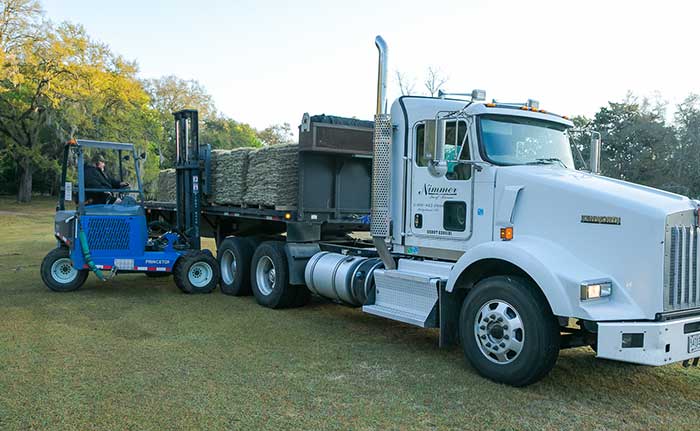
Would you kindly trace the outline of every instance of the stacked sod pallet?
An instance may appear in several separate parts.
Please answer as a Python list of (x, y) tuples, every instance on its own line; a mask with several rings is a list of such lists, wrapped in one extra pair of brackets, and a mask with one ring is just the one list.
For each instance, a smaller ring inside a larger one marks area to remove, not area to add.
[(166, 169), (160, 171), (158, 178), (156, 196), (156, 200), (160, 202), (175, 202), (176, 198), (176, 169)]
[[(219, 205), (278, 207), (293, 207), (297, 206), (298, 180), (298, 145), (277, 145), (259, 149), (245, 148), (230, 150), (212, 150), (209, 202)], [(174, 168), (160, 171), (158, 182), (157, 201), (174, 202), (176, 195), (176, 177)]]
[(253, 151), (249, 154), (247, 180), (247, 189), (244, 201), (246, 205), (254, 206), (287, 207), (293, 207), (297, 206), (298, 182), (298, 145), (275, 145)]
[(239, 148), (232, 150), (216, 150), (212, 151), (211, 164), (211, 180), (210, 201), (220, 205), (243, 205), (246, 191), (246, 179), (248, 170), (249, 154), (253, 149), (251, 148)]

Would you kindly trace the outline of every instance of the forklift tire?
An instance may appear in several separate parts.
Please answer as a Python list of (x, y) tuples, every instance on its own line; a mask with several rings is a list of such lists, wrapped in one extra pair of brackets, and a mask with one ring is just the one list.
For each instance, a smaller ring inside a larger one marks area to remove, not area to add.
[(255, 248), (252, 242), (246, 238), (234, 237), (227, 237), (220, 245), (217, 251), (217, 256), (221, 274), (220, 283), (221, 292), (228, 295), (239, 296), (246, 296), (252, 293), (250, 282), (250, 274), (251, 260)]
[(43, 282), (50, 290), (58, 292), (67, 292), (77, 290), (83, 285), (87, 278), (89, 270), (77, 270), (73, 267), (70, 258), (70, 252), (67, 248), (61, 247), (53, 249), (49, 252), (42, 262), (40, 271)]
[(299, 292), (300, 288), (307, 289), (302, 286), (289, 285), (288, 264), (283, 242), (267, 241), (258, 246), (252, 258), (250, 275), (252, 290), (258, 304), (272, 309), (289, 308), (301, 305), (299, 295), (304, 295)]
[(182, 291), (187, 294), (202, 293), (210, 293), (215, 289), (219, 279), (219, 269), (217, 261), (209, 251), (195, 251), (194, 252), (183, 255), (176, 262), (173, 273), (176, 286)]
[(496, 382), (518, 387), (526, 386), (540, 380), (548, 374), (554, 366), (558, 357), (560, 346), (560, 336), (558, 319), (554, 316), (546, 299), (537, 286), (527, 279), (514, 276), (493, 276), (479, 281), (468, 293), (461, 310), (459, 323), (461, 343), (467, 360), (481, 375)]

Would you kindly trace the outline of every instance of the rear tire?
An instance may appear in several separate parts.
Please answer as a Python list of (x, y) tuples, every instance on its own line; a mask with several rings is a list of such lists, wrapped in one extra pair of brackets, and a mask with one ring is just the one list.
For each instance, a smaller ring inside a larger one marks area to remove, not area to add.
[(252, 292), (250, 284), (250, 274), (251, 262), (254, 251), (254, 247), (253, 242), (245, 238), (230, 237), (222, 241), (217, 251), (217, 255), (221, 276), (220, 282), (221, 292), (228, 295), (239, 296), (250, 295)]
[(269, 241), (263, 243), (258, 246), (252, 258), (250, 275), (252, 290), (258, 304), (272, 309), (287, 308), (303, 305), (307, 302), (309, 297), (301, 289), (308, 291), (304, 286), (289, 285), (288, 264), (283, 242)]
[(40, 272), (43, 282), (50, 290), (58, 292), (67, 292), (77, 290), (83, 285), (87, 278), (89, 270), (78, 270), (74, 268), (70, 256), (70, 252), (67, 248), (62, 247), (51, 250), (42, 261)]
[(216, 259), (207, 251), (196, 251), (181, 256), (176, 263), (173, 272), (175, 283), (179, 289), (188, 294), (199, 293), (209, 293), (214, 290), (219, 280), (219, 268)]
[(479, 281), (468, 294), (463, 304), (460, 316), (460, 336), (465, 356), (468, 361), (482, 376), (497, 382), (520, 387), (535, 383), (548, 374), (555, 364), (559, 353), (560, 337), (558, 320), (553, 314), (544, 296), (538, 288), (526, 279), (512, 276), (496, 276)]

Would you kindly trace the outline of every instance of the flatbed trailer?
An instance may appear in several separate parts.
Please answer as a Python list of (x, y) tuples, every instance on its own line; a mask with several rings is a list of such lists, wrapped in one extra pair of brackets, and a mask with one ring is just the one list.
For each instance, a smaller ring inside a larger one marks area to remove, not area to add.
[[(353, 232), (369, 232), (369, 214), (359, 214), (341, 218), (329, 217), (319, 221), (318, 214), (310, 212), (306, 217), (300, 217), (298, 208), (260, 208), (240, 206), (204, 205), (201, 209), (201, 236), (215, 239), (217, 245), (228, 236), (247, 236), (279, 238), (284, 237), (286, 241), (295, 242), (336, 241)], [(168, 202), (146, 201), (145, 205), (148, 222), (163, 221), (169, 224), (175, 223), (176, 203)]]
[[(289, 179), (290, 183), (295, 182), (298, 187), (297, 206), (223, 205), (211, 203), (210, 193), (209, 167), (202, 169), (203, 175), (202, 203), (200, 207), (201, 221), (201, 236), (214, 238), (219, 243), (228, 236), (284, 237), (290, 242), (309, 242), (340, 238), (350, 232), (369, 231), (373, 122), (325, 115), (312, 116), (304, 114), (299, 130), (299, 144), (297, 177)], [(176, 218), (176, 202), (149, 201), (144, 204), (149, 221), (161, 220), (174, 225)], [(203, 167), (211, 162), (203, 159)]]
[[(296, 306), (308, 299), (309, 290), (305, 288), (305, 266), (313, 255), (322, 251), (367, 258), (373, 266), (378, 264), (377, 253), (369, 236), (370, 225), (373, 122), (329, 116), (311, 116), (304, 114), (300, 128), (296, 178), (288, 179), (297, 187), (298, 193), (295, 206), (227, 205), (212, 203), (211, 185), (208, 152), (203, 152), (201, 173), (203, 172), (198, 236), (215, 239), (221, 274), (220, 286), (223, 293), (238, 295), (250, 294), (251, 262), (260, 245), (267, 242), (270, 247), (276, 247), (284, 255), (281, 261), (275, 263), (278, 284), (300, 286), (296, 291), (297, 298), (286, 298), (270, 305), (277, 307)], [(166, 229), (177, 225), (177, 202), (146, 201), (144, 205), (152, 236), (163, 234), (163, 221)], [(370, 287), (363, 284), (362, 291), (369, 291)], [(279, 266), (284, 266), (286, 271), (280, 271)]]

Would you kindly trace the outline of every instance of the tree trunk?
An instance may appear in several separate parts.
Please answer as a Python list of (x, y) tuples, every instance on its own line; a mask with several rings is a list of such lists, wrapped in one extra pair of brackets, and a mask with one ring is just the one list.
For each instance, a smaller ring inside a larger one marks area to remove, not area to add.
[(32, 194), (32, 189), (33, 167), (30, 158), (25, 158), (19, 162), (19, 184), (17, 197), (17, 201), (21, 203), (27, 203), (31, 202)]

